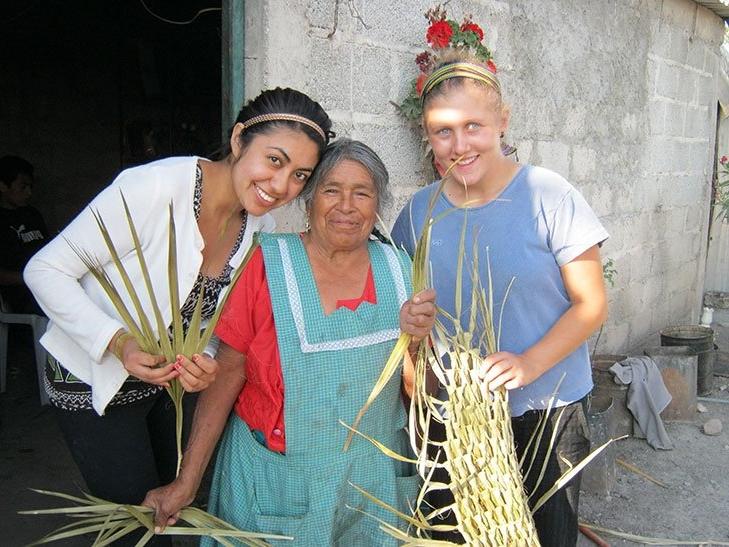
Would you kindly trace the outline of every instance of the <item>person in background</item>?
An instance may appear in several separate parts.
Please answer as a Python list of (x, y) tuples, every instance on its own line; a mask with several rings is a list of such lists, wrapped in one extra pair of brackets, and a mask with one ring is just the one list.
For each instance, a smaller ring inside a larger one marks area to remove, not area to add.
[(34, 166), (23, 158), (13, 155), (6, 155), (0, 159), (0, 294), (6, 311), (17, 313), (26, 313), (43, 314), (23, 280), (22, 272), (29, 259), (46, 242), (48, 235), (46, 224), (40, 212), (28, 204), (33, 192), (34, 176)]

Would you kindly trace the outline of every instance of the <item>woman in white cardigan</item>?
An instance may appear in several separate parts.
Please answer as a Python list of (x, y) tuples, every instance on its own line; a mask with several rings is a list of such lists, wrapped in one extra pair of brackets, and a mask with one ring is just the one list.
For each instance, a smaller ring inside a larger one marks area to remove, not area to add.
[[(211, 161), (196, 157), (170, 158), (123, 171), (110, 186), (103, 190), (64, 230), (33, 257), (25, 269), (25, 280), (51, 321), (42, 342), (52, 356), (47, 369), (46, 388), (71, 451), (92, 494), (119, 503), (140, 503), (148, 490), (174, 479), (176, 459), (173, 409), (163, 387), (176, 376), (189, 393), (202, 390), (214, 380), (216, 370), (196, 355), (165, 364), (164, 357), (144, 353), (126, 330), (116, 310), (70, 244), (97, 257), (116, 286), (122, 285), (92, 214), (97, 211), (104, 220), (135, 287), (144, 286), (121, 200), (121, 193), (129, 205), (165, 321), (172, 321), (167, 285), (168, 204), (173, 203), (177, 234), (178, 274), (183, 316), (189, 319), (202, 286), (204, 290), (203, 316), (209, 318), (251, 243), (254, 231), (271, 231), (275, 225), (269, 211), (294, 199), (303, 189), (331, 135), (331, 122), (321, 106), (299, 91), (279, 88), (263, 92), (242, 109), (232, 130), (229, 153), (223, 160)], [(143, 307), (151, 315), (151, 308), (144, 290), (139, 291)]]

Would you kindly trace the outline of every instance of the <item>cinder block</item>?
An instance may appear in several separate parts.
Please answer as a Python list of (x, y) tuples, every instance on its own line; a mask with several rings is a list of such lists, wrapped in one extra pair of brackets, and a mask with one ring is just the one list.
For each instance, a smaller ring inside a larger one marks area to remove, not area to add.
[(583, 181), (587, 182), (594, 180), (597, 164), (597, 152), (593, 149), (582, 146), (574, 146), (572, 152), (571, 176), (574, 181)]
[(613, 212), (613, 202), (615, 195), (613, 188), (607, 181), (603, 180), (600, 184), (592, 186), (592, 189), (589, 203), (596, 215), (601, 218), (610, 214)]
[[(664, 62), (653, 54), (649, 54), (647, 58), (645, 67), (646, 71), (645, 77), (647, 93), (650, 98), (653, 98), (657, 92), (657, 82), (660, 64)], [(702, 65), (703, 63), (703, 56), (702, 58)]]
[(708, 75), (713, 77), (716, 73), (717, 66), (719, 66), (719, 57), (715, 49), (707, 45), (705, 46), (704, 67), (704, 74)]
[(350, 43), (335, 43), (330, 40), (319, 38), (311, 38), (312, 50), (317, 54), (312, 56), (308, 68), (307, 88), (315, 91), (324, 108), (348, 111), (352, 110), (352, 100), (351, 85), (353, 74), (352, 66), (354, 45)]
[(630, 327), (627, 322), (622, 319), (622, 314), (617, 310), (609, 310), (609, 322), (611, 317), (615, 317), (618, 324), (609, 324), (604, 328), (598, 348), (598, 353), (613, 352), (620, 353), (627, 349), (629, 341)]
[(686, 105), (680, 102), (666, 102), (666, 135), (673, 137), (682, 137), (684, 134), (684, 126), (686, 114)]
[(697, 81), (699, 77), (697, 73), (684, 67), (678, 67), (678, 77), (677, 100), (687, 104), (692, 103), (695, 98)]
[(706, 207), (701, 207), (687, 208), (686, 213), (684, 231), (701, 231), (708, 221), (709, 215), (708, 203)]
[[(685, 175), (689, 172), (691, 163), (690, 159), (691, 147), (691, 143), (681, 139), (675, 139), (671, 145), (673, 157), (671, 166), (673, 174), (677, 174)], [(679, 189), (683, 192), (691, 189), (684, 186)]]
[(666, 214), (666, 232), (670, 234), (675, 233), (680, 234), (685, 232), (686, 222), (686, 216), (688, 209), (686, 206), (669, 210)]
[(704, 65), (704, 43), (700, 40), (694, 39), (688, 44), (686, 62), (687, 65), (700, 71), (703, 71)]
[(649, 129), (651, 134), (656, 135), (663, 135), (666, 131), (666, 120), (667, 102), (663, 99), (651, 98), (648, 104), (649, 114)]
[(705, 75), (699, 77), (697, 81), (697, 94), (696, 101), (698, 105), (705, 106), (712, 105), (718, 101), (717, 82), (715, 79)]
[[(364, 23), (369, 27), (366, 31), (369, 38), (375, 42), (396, 45), (403, 48), (423, 48), (425, 44), (425, 35), (428, 23), (424, 16), (425, 11), (431, 7), (433, 3), (423, 0), (417, 0), (403, 4), (396, 2), (387, 2), (380, 0), (362, 2), (359, 12)], [(462, 13), (449, 9), (449, 15), (460, 17)], [(340, 1), (340, 10), (346, 10), (346, 3)], [(473, 16), (479, 21), (480, 14), (476, 11)]]
[(565, 139), (573, 142), (580, 141), (585, 138), (591, 128), (592, 122), (592, 118), (588, 116), (587, 109), (584, 105), (576, 101), (562, 110), (563, 114), (563, 119), (559, 133)]
[(658, 65), (658, 70), (656, 80), (656, 95), (672, 99), (677, 99), (678, 79), (678, 69), (674, 66), (664, 62)]
[(670, 172), (672, 168), (673, 155), (673, 142), (663, 137), (659, 137), (652, 140), (646, 148), (650, 158), (650, 167), (649, 172), (655, 174), (660, 174)]
[(569, 156), (569, 146), (561, 142), (547, 141), (537, 141), (536, 146), (540, 159), (540, 164), (545, 167), (553, 170), (569, 180), (570, 178), (569, 165), (570, 161)]
[(390, 76), (391, 72), (391, 57), (388, 51), (382, 48), (360, 45), (354, 52), (354, 72), (352, 76), (353, 96), (353, 111), (376, 114), (393, 113), (393, 108), (388, 102), (391, 86)]
[[(689, 40), (689, 29), (692, 27), (674, 27), (671, 31), (670, 49), (669, 58), (682, 66), (686, 63)], [(693, 27), (693, 21), (691, 25)]]

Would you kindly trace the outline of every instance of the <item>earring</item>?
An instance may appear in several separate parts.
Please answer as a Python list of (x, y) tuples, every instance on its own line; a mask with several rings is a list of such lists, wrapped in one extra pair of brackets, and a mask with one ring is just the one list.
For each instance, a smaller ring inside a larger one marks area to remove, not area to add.
[(310, 222), (309, 213), (310, 212), (306, 211), (305, 216), (305, 232), (309, 232), (310, 230)]

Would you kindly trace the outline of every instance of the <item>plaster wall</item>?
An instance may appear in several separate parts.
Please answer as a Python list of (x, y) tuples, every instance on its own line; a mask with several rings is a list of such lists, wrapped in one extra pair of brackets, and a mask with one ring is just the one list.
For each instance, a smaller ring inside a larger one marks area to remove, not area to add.
[[(665, 325), (697, 322), (703, 288), (715, 136), (719, 50), (723, 35), (722, 19), (690, 0), (620, 0), (613, 2), (573, 0), (527, 1), (472, 0), (449, 4), (449, 14), (457, 19), (468, 13), (486, 28), (486, 41), (494, 52), (506, 98), (513, 108), (509, 139), (518, 145), (520, 161), (546, 166), (563, 174), (585, 195), (611, 234), (601, 252), (613, 260), (617, 273), (610, 294), (610, 316), (600, 343), (600, 352), (621, 352), (636, 348)], [(263, 88), (281, 85), (303, 89), (321, 102), (334, 119), (336, 133), (368, 142), (381, 156), (390, 170), (394, 199), (384, 212), (389, 224), (405, 200), (423, 183), (420, 135), (399, 117), (390, 101), (401, 102), (416, 71), (413, 57), (423, 49), (426, 21), (422, 15), (433, 4), (429, 1), (339, 0), (255, 0), (246, 3), (246, 96), (253, 97)], [(280, 230), (301, 228), (301, 211), (295, 206), (277, 213)]]

